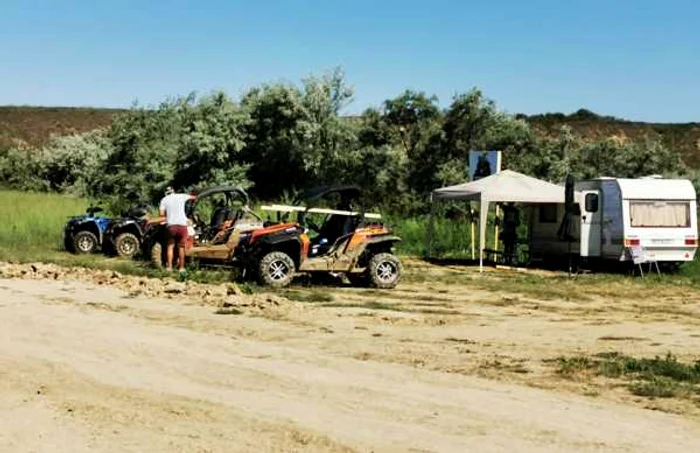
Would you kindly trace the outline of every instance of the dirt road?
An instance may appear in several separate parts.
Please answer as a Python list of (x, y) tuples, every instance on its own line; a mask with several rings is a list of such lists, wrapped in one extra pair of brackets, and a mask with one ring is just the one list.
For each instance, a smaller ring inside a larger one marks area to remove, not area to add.
[[(406, 342), (405, 333), (392, 336), (391, 325), (401, 325), (400, 320), (380, 322), (387, 328), (368, 330), (360, 318), (348, 317), (349, 310), (325, 308), (323, 330), (316, 321), (320, 311), (290, 301), (289, 306), (267, 314), (220, 315), (197, 299), (144, 297), (108, 286), (60, 279), (52, 280), (0, 279), (0, 452), (250, 452), (254, 451), (463, 452), (577, 452), (600, 451), (649, 452), (700, 451), (700, 425), (691, 419), (614, 402), (387, 361), (380, 358)], [(454, 327), (442, 323), (445, 330), (454, 334)]]

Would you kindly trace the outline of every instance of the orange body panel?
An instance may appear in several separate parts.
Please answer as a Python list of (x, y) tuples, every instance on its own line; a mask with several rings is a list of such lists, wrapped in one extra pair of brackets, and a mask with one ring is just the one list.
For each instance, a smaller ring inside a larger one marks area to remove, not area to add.
[(308, 235), (307, 234), (303, 234), (299, 236), (302, 243), (302, 247), (301, 260), (305, 260), (308, 256), (310, 245), (310, 239)]
[(293, 228), (298, 225), (295, 223), (286, 223), (284, 224), (273, 225), (266, 228), (262, 228), (254, 230), (251, 234), (250, 242), (252, 243), (258, 239), (261, 236), (285, 230), (289, 228)]
[(351, 239), (347, 247), (347, 250), (351, 250), (355, 248), (359, 245), (363, 243), (367, 238), (376, 235), (387, 234), (391, 232), (385, 227), (377, 226), (371, 226), (373, 227), (361, 228), (357, 229), (355, 233)]

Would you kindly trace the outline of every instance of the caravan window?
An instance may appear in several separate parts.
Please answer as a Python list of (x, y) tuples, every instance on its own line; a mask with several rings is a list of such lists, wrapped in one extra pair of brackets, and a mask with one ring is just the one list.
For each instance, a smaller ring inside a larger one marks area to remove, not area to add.
[(686, 201), (630, 201), (630, 222), (632, 227), (690, 227), (690, 202)]
[(595, 213), (599, 210), (598, 209), (599, 198), (597, 193), (587, 193), (585, 199), (585, 207), (586, 211), (591, 213)]

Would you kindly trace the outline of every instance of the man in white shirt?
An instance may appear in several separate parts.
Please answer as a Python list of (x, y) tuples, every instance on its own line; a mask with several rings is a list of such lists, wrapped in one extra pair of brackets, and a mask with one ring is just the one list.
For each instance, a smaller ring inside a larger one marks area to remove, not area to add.
[(159, 209), (159, 213), (161, 220), (165, 218), (167, 229), (167, 270), (172, 271), (175, 243), (178, 247), (178, 267), (180, 272), (184, 272), (185, 256), (185, 251), (189, 224), (185, 208), (187, 201), (194, 199), (196, 196), (194, 192), (189, 194), (181, 193), (176, 193), (169, 187), (166, 191), (166, 195), (160, 202)]

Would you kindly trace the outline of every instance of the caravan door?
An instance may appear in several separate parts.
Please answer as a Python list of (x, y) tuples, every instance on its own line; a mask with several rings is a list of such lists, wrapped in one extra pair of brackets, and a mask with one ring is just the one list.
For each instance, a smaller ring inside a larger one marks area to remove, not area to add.
[(601, 238), (602, 224), (601, 208), (600, 204), (600, 192), (596, 190), (581, 191), (583, 202), (581, 213), (580, 255), (586, 257), (597, 257), (601, 256), (601, 246), (602, 242)]

